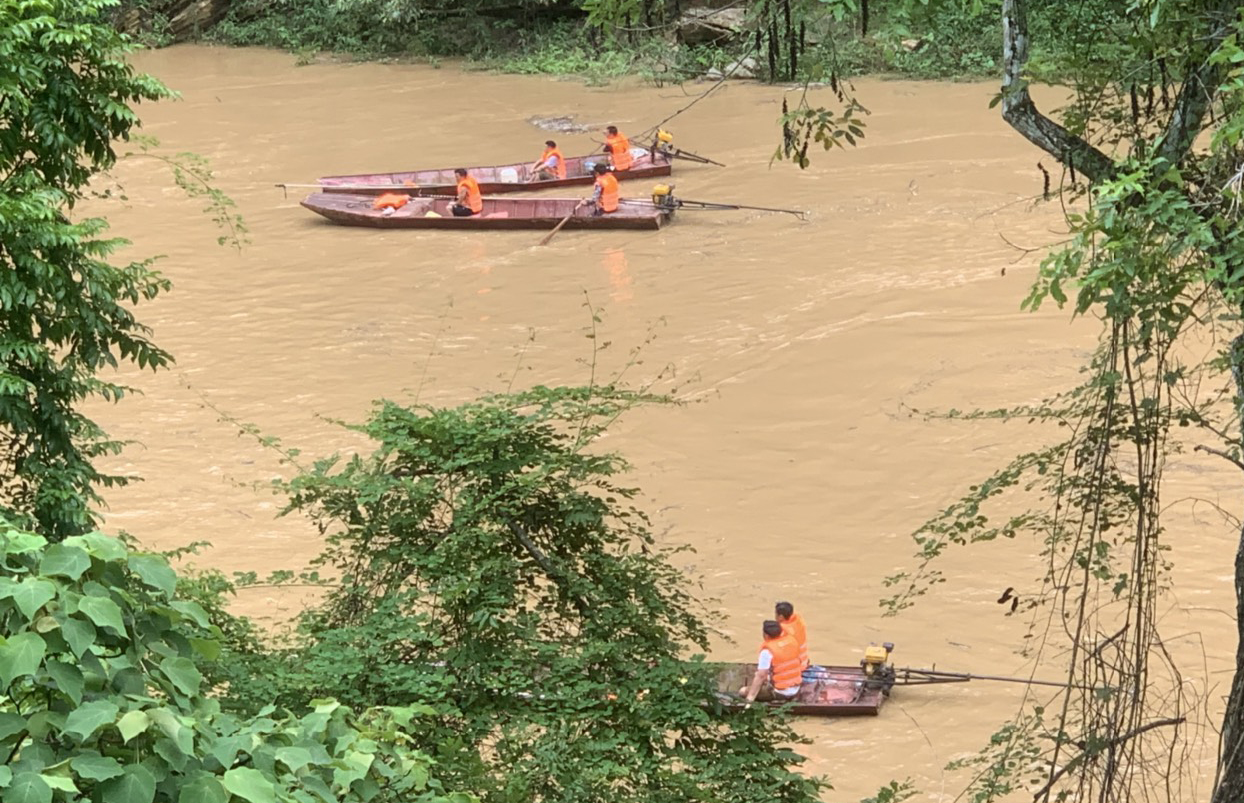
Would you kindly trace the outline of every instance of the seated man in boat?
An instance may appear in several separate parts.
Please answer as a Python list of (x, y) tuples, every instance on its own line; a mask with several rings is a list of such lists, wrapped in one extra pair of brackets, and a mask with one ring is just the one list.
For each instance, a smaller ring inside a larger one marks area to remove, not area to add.
[(449, 207), (453, 217), (464, 217), (478, 215), (482, 210), (483, 206), (481, 194), (477, 181), (469, 175), (465, 168), (457, 168), (454, 172), (457, 179), (457, 196), (455, 202)]
[(783, 633), (782, 625), (772, 620), (765, 620), (762, 629), (764, 640), (760, 646), (756, 671), (750, 685), (740, 689), (738, 694), (750, 702), (755, 701), (766, 680), (770, 680), (777, 699), (792, 699), (799, 693), (802, 682), (802, 666), (799, 655), (799, 646), (792, 636)]
[(783, 634), (792, 636), (799, 647), (799, 655), (801, 663), (801, 669), (806, 670), (810, 667), (807, 642), (806, 628), (801, 616), (795, 613), (792, 604), (788, 602), (782, 601), (775, 604), (775, 617), (781, 626)]
[(538, 161), (531, 166), (531, 180), (557, 180), (566, 178), (566, 170), (565, 159), (555, 141), (549, 140), (545, 142), (546, 148)]
[(620, 134), (616, 126), (610, 126), (606, 127), (606, 143), (603, 150), (610, 155), (613, 168), (618, 171), (628, 170), (632, 163), (629, 140), (624, 136)]
[(602, 163), (596, 163), (593, 169), (596, 177), (593, 196), (591, 200), (595, 207), (594, 214), (597, 216), (614, 212), (618, 209), (619, 201), (619, 186), (617, 178), (611, 173), (609, 168)]

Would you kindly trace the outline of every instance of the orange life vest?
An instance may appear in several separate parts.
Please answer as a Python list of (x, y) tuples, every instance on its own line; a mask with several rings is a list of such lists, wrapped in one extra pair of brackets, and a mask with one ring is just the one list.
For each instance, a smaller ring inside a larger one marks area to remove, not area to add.
[(799, 647), (800, 660), (803, 668), (807, 668), (809, 664), (806, 630), (804, 622), (798, 613), (794, 613), (791, 618), (782, 623), (783, 634), (792, 636)]
[(373, 202), (372, 207), (377, 210), (386, 208), (390, 208), (395, 210), (405, 205), (410, 199), (409, 195), (397, 193), (384, 193), (377, 197)]
[(540, 164), (544, 164), (547, 159), (551, 156), (557, 157), (557, 162), (553, 169), (557, 179), (566, 179), (566, 166), (564, 157), (559, 148), (546, 148), (540, 158)]
[(771, 681), (774, 688), (780, 691), (800, 686), (802, 682), (802, 667), (799, 655), (799, 646), (792, 636), (785, 634), (777, 638), (764, 640), (760, 647), (761, 651), (767, 649), (772, 654), (771, 675)]
[(478, 214), (482, 210), (483, 206), (480, 190), (477, 182), (472, 176), (468, 176), (459, 180), (456, 184), (460, 192), (465, 186), (467, 193), (466, 205), (474, 213)]
[(609, 148), (611, 153), (613, 166), (615, 170), (626, 170), (630, 168), (632, 163), (629, 141), (625, 136), (619, 134), (615, 136), (611, 135), (606, 137), (606, 144)]
[(619, 200), (619, 186), (617, 178), (610, 173), (606, 173), (597, 177), (595, 185), (601, 189), (601, 195), (599, 201), (601, 210), (607, 214), (618, 210)]

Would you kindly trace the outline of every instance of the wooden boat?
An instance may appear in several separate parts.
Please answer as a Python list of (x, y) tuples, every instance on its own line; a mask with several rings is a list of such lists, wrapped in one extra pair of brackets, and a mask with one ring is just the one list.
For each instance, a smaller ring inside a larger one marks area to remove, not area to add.
[[(530, 162), (526, 163), (466, 168), (478, 183), (482, 194), (494, 194), (551, 189), (594, 184), (593, 165), (606, 160), (602, 154), (566, 158), (567, 178), (551, 180), (531, 180)], [(389, 173), (345, 175), (323, 177), (318, 180), (323, 192), (342, 192), (377, 195), (397, 187), (412, 195), (433, 195), (455, 192), (457, 180), (452, 168)], [(621, 180), (659, 177), (671, 174), (671, 157), (667, 154), (642, 148), (631, 148), (633, 163), (630, 169), (614, 173)]]
[[(767, 684), (758, 697), (757, 702), (798, 715), (827, 716), (877, 716), (889, 692), (887, 684), (867, 675), (861, 667), (857, 666), (818, 666), (815, 680), (806, 680), (797, 695), (791, 700), (776, 698)], [(755, 663), (721, 664), (717, 677), (717, 700), (728, 709), (740, 709), (748, 705), (738, 694), (738, 690), (750, 683), (756, 669)]]
[[(302, 206), (338, 224), (382, 228), (426, 228), (466, 230), (497, 229), (501, 230), (528, 229), (551, 230), (580, 203), (580, 199), (552, 198), (485, 198), (480, 215), (468, 217), (453, 217), (449, 209), (452, 198), (413, 198), (400, 208), (393, 211), (373, 209), (373, 197), (333, 192), (311, 194), (301, 202)], [(594, 217), (592, 207), (585, 205), (579, 208), (566, 224), (566, 228), (635, 229), (648, 230), (657, 229), (670, 219), (673, 211), (655, 208), (651, 205), (621, 204), (617, 212)]]

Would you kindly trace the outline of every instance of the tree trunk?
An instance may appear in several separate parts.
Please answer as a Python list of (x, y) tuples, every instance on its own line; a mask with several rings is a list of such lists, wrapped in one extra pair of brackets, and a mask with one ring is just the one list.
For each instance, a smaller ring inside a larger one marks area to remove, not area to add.
[[(1211, 803), (1239, 803), (1244, 800), (1244, 671), (1240, 671), (1244, 664), (1244, 530), (1242, 530), (1234, 563), (1237, 633), (1236, 669), (1223, 719), (1216, 783)], [(1231, 369), (1236, 389), (1237, 418), (1244, 424), (1244, 335), (1239, 335), (1232, 342), (1230, 355)]]
[[(1002, 118), (1019, 133), (1072, 170), (1081, 172), (1089, 181), (1109, 179), (1118, 168), (1112, 158), (1040, 112), (1031, 99), (1024, 74), (1029, 56), (1029, 39), (1026, 15), (1026, 0), (1002, 0), (1003, 42)], [(1203, 35), (1195, 38), (1186, 55), (1181, 87), (1171, 107), (1156, 155), (1172, 165), (1179, 165), (1204, 127), (1206, 117), (1226, 73), (1224, 66), (1210, 57), (1234, 30), (1239, 0), (1218, 0), (1205, 3), (1199, 19), (1205, 26)], [(1242, 530), (1234, 565), (1238, 641), (1235, 673), (1223, 721), (1217, 776), (1211, 803), (1244, 803), (1244, 534)], [(1244, 335), (1237, 336), (1231, 345), (1230, 361), (1237, 397), (1236, 422), (1244, 433)], [(1159, 61), (1164, 105), (1166, 109), (1167, 75), (1165, 62)]]

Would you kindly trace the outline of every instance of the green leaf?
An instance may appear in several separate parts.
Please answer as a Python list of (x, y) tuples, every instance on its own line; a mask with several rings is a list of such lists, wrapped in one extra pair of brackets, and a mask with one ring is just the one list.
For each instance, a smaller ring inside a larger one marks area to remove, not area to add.
[(75, 795), (79, 795), (79, 790), (71, 778), (63, 775), (45, 774), (40, 774), (40, 776), (51, 789), (60, 790)]
[(262, 773), (257, 770), (246, 767), (239, 767), (228, 770), (224, 775), (222, 780), (225, 787), (231, 794), (253, 803), (276, 803), (275, 792), (272, 782)]
[(64, 637), (75, 657), (80, 658), (94, 644), (96, 637), (96, 631), (93, 625), (88, 622), (78, 619), (70, 618), (61, 623), (61, 630)]
[(176, 584), (176, 574), (162, 557), (151, 555), (134, 555), (129, 558), (128, 563), (129, 568), (147, 585), (162, 591), (169, 598), (174, 596)]
[(103, 726), (115, 722), (119, 709), (118, 705), (106, 700), (97, 700), (82, 705), (69, 713), (64, 730), (67, 733), (78, 735), (82, 741), (86, 741), (94, 732)]
[(85, 683), (82, 672), (77, 666), (54, 660), (49, 660), (45, 665), (45, 670), (56, 684), (56, 687), (77, 705), (81, 704)]
[(148, 714), (141, 710), (135, 710), (127, 713), (117, 721), (116, 726), (122, 736), (123, 741), (127, 743), (137, 735), (147, 730), (151, 723)]
[(207, 661), (214, 661), (218, 659), (221, 652), (221, 647), (218, 641), (212, 639), (190, 638), (188, 640), (194, 650)]
[(85, 596), (79, 602), (78, 608), (80, 612), (92, 620), (96, 626), (110, 628), (120, 635), (126, 634), (120, 608), (111, 600), (106, 598), (90, 596)]
[(123, 775), (123, 768), (114, 758), (103, 756), (96, 753), (77, 755), (71, 760), (70, 765), (73, 771), (81, 778), (98, 781), (106, 780)]
[(4, 790), (3, 799), (4, 803), (50, 803), (52, 796), (52, 789), (39, 774), (27, 771), (16, 774), (8, 787)]
[(120, 540), (99, 532), (93, 532), (78, 536), (71, 537), (64, 540), (64, 544), (82, 548), (94, 556), (105, 562), (118, 561), (124, 559), (128, 551)]
[(171, 603), (171, 607), (176, 611), (193, 621), (201, 627), (206, 628), (210, 625), (209, 619), (206, 613), (200, 605), (192, 601), (178, 600)]
[(47, 550), (40, 564), (40, 573), (49, 576), (65, 576), (72, 580), (78, 580), (84, 572), (90, 568), (91, 562), (89, 554), (83, 548), (63, 543), (51, 545)]
[(15, 678), (34, 674), (38, 669), (46, 653), (46, 642), (36, 633), (27, 632), (18, 634), (8, 639), (0, 648), (0, 680), (6, 688)]
[(190, 728), (183, 725), (173, 710), (166, 708), (150, 709), (146, 712), (152, 724), (156, 725), (186, 755), (193, 753), (193, 734)]
[(0, 714), (0, 742), (7, 741), (12, 737), (25, 731), (27, 726), (26, 720), (21, 716), (12, 712), (4, 712)]
[(53, 582), (38, 578), (28, 577), (12, 587), (10, 595), (18, 607), (28, 620), (34, 619), (36, 612), (56, 596), (57, 588)]
[(204, 775), (182, 787), (178, 799), (178, 803), (228, 803), (230, 795), (218, 779), (209, 775)]
[(296, 774), (305, 766), (311, 763), (313, 759), (309, 751), (304, 748), (295, 746), (285, 746), (277, 749), (275, 756), (277, 760), (285, 764), (290, 770)]
[(183, 657), (167, 658), (159, 664), (161, 669), (177, 689), (187, 696), (195, 696), (198, 692), (202, 677), (192, 661)]
[(150, 803), (154, 800), (156, 781), (151, 772), (142, 765), (131, 764), (124, 766), (123, 775), (101, 782), (98, 787), (103, 799), (109, 803)]

